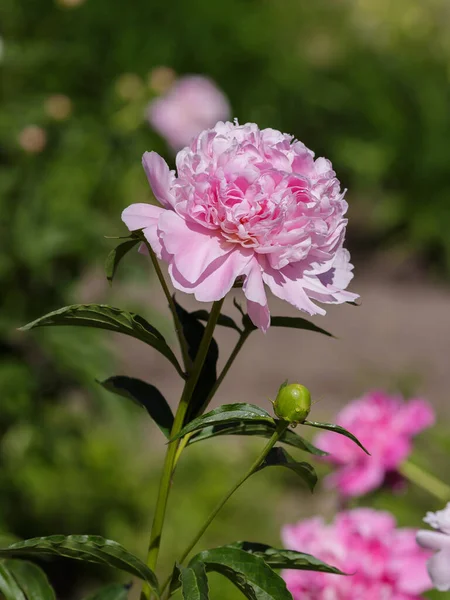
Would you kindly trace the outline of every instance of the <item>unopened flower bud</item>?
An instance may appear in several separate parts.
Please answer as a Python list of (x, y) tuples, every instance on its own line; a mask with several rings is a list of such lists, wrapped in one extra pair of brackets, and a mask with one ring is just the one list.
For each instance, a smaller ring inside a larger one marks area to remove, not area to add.
[(275, 413), (277, 417), (294, 425), (304, 422), (308, 416), (311, 408), (311, 395), (308, 389), (304, 386), (300, 384), (288, 384), (287, 382), (280, 387), (275, 401), (273, 404)]

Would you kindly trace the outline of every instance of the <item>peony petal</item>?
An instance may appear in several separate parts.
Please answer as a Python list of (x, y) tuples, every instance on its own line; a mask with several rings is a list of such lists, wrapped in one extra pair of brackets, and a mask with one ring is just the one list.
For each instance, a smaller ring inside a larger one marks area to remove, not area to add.
[(450, 590), (450, 549), (446, 549), (435, 554), (427, 563), (428, 572), (435, 588), (441, 592)]
[(263, 306), (258, 303), (247, 300), (247, 309), (248, 315), (255, 326), (262, 330), (265, 334), (270, 326), (270, 313), (268, 305)]
[(305, 292), (302, 279), (296, 279), (296, 267), (290, 264), (281, 271), (276, 271), (267, 265), (264, 269), (263, 279), (269, 287), (274, 295), (288, 302), (297, 308), (311, 315), (317, 314), (324, 315), (326, 311), (312, 303)]
[(235, 247), (231, 252), (214, 260), (208, 267), (197, 282), (193, 283), (188, 282), (179, 271), (174, 260), (169, 264), (169, 273), (175, 288), (187, 293), (193, 293), (198, 301), (205, 302), (217, 301), (225, 297), (232, 287), (237, 277), (244, 274), (245, 269), (252, 256), (252, 252), (243, 248)]
[(435, 413), (431, 405), (426, 401), (418, 398), (410, 400), (405, 406), (401, 414), (401, 422), (400, 424), (403, 432), (410, 435), (415, 435), (419, 433), (423, 430), (431, 426), (435, 423)]
[(166, 209), (146, 203), (137, 203), (129, 206), (122, 212), (122, 220), (126, 225), (130, 231), (140, 230), (153, 225), (157, 222), (159, 217)]
[(235, 248), (234, 244), (227, 243), (213, 230), (209, 230), (195, 223), (187, 222), (173, 211), (166, 211), (159, 220), (158, 227), (160, 239), (165, 250), (172, 256), (177, 269), (184, 279), (190, 283), (194, 283), (198, 281), (211, 263), (217, 259), (229, 253)]
[(170, 171), (168, 166), (164, 159), (155, 152), (151, 152), (145, 152), (142, 159), (143, 166), (145, 171), (151, 188), (155, 197), (165, 208), (172, 209), (175, 205), (175, 198), (171, 189), (175, 179), (174, 171)]
[(330, 475), (326, 479), (328, 487), (332, 488), (336, 487), (343, 496), (347, 497), (360, 496), (380, 487), (384, 479), (385, 474), (383, 465), (372, 459), (372, 457), (368, 457), (368, 460), (364, 460), (358, 465), (349, 465)]

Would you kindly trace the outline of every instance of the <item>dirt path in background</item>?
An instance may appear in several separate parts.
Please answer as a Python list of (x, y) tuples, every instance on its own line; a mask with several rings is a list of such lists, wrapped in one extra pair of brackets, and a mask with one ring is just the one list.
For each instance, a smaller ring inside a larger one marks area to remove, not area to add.
[[(265, 336), (259, 332), (253, 333), (216, 397), (216, 403), (249, 402), (268, 407), (267, 398), (274, 397), (280, 383), (286, 379), (303, 383), (310, 388), (315, 398), (322, 400), (315, 408), (316, 417), (333, 414), (339, 405), (373, 387), (381, 387), (409, 389), (427, 397), (444, 414), (450, 413), (448, 394), (450, 387), (450, 289), (434, 287), (423, 283), (396, 283), (378, 280), (362, 281), (360, 277), (352, 288), (361, 294), (362, 306), (330, 306), (327, 316), (312, 319), (337, 336), (336, 340), (314, 333), (272, 328)], [(145, 349), (139, 342), (123, 337), (121, 341), (120, 358), (122, 373), (142, 378), (156, 385), (173, 404), (179, 396), (180, 383), (171, 365), (156, 353)], [(235, 332), (220, 328), (216, 336), (221, 350), (221, 364), (230, 351), (236, 338)], [(271, 297), (270, 304), (273, 315), (299, 315), (290, 305)], [(193, 297), (179, 295), (179, 301), (188, 309), (198, 307)], [(239, 315), (228, 299), (224, 311), (237, 319)], [(151, 295), (158, 298), (158, 310), (165, 312), (164, 300), (159, 292)], [(142, 298), (150, 296), (146, 288), (137, 294)]]

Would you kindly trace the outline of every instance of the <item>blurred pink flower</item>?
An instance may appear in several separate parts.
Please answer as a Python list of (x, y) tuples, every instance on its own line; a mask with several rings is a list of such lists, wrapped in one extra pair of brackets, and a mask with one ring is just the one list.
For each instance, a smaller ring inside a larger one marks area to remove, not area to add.
[(417, 543), (422, 547), (436, 552), (428, 561), (427, 566), (429, 574), (435, 588), (440, 591), (450, 591), (450, 503), (448, 503), (445, 509), (434, 513), (429, 511), (423, 521), (438, 531), (422, 530), (417, 533)]
[(341, 494), (348, 497), (362, 495), (382, 485), (387, 475), (395, 474), (402, 462), (406, 460), (412, 449), (412, 438), (424, 429), (433, 425), (435, 418), (434, 412), (430, 404), (424, 400), (416, 398), (405, 402), (400, 395), (389, 395), (381, 391), (373, 391), (350, 403), (337, 415), (336, 422), (356, 436), (372, 455), (367, 455), (349, 439), (332, 432), (325, 432), (317, 435), (316, 442), (321, 449), (331, 453), (325, 459), (338, 467), (326, 480), (330, 487), (337, 487)]
[(150, 104), (148, 111), (148, 117), (151, 125), (168, 143), (176, 152), (191, 143), (192, 139), (206, 129), (212, 127), (219, 121), (228, 119), (231, 115), (229, 102), (226, 97), (217, 87), (213, 81), (203, 76), (190, 75), (179, 78), (164, 96), (159, 97)]
[(323, 519), (317, 517), (292, 525), (285, 526), (282, 531), (283, 542), (286, 548), (307, 553), (343, 570), (348, 576), (302, 571), (287, 570), (282, 573), (294, 600), (421, 600), (423, 592), (431, 588), (430, 582), (426, 569), (426, 563), (429, 553), (418, 548), (415, 542), (415, 531), (411, 529), (397, 529), (395, 520), (391, 514), (368, 508), (361, 508), (339, 513), (332, 524), (325, 524)]
[(314, 159), (314, 154), (291, 136), (269, 129), (261, 130), (254, 124), (242, 125), (219, 122), (213, 129), (202, 132), (190, 145), (177, 154), (178, 178), (157, 153), (144, 153), (143, 162), (153, 193), (163, 207), (146, 204), (133, 204), (123, 211), (122, 218), (131, 231), (141, 229), (157, 255), (169, 263), (169, 273), (175, 288), (187, 293), (194, 293), (197, 300), (207, 302), (219, 300), (229, 292), (238, 277), (244, 276), (243, 290), (247, 300), (248, 313), (254, 324), (266, 332), (271, 323), (264, 282), (276, 296), (311, 314), (326, 314), (312, 300), (328, 303), (340, 303), (357, 299), (355, 294), (344, 291), (353, 276), (349, 253), (343, 247), (346, 225), (345, 213), (348, 208), (330, 162), (323, 158)]

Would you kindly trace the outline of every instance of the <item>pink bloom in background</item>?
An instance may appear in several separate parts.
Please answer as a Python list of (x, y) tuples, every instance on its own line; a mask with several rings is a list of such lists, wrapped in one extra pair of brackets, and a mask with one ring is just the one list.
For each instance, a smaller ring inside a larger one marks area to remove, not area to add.
[(325, 432), (317, 435), (316, 442), (321, 449), (331, 454), (324, 459), (336, 466), (336, 471), (325, 479), (330, 487), (336, 487), (342, 495), (349, 497), (362, 495), (381, 486), (387, 475), (397, 472), (399, 467), (408, 457), (412, 449), (412, 438), (424, 429), (433, 425), (435, 418), (434, 412), (430, 404), (424, 400), (416, 398), (405, 402), (400, 395), (389, 395), (381, 391), (373, 391), (347, 405), (336, 417), (336, 423), (344, 427), (357, 437), (372, 455), (367, 455), (349, 439), (332, 432)]
[(422, 530), (417, 533), (417, 541), (420, 546), (436, 553), (429, 559), (427, 566), (429, 574), (435, 588), (440, 591), (450, 591), (450, 502), (444, 510), (439, 511), (435, 513), (428, 512), (423, 521), (438, 531)]
[(306, 146), (289, 135), (270, 129), (260, 130), (255, 124), (219, 123), (214, 128), (203, 132), (177, 155), (177, 177), (160, 156), (154, 152), (144, 153), (143, 162), (153, 193), (163, 207), (146, 204), (133, 204), (123, 211), (122, 218), (131, 231), (142, 229), (157, 256), (169, 263), (169, 273), (175, 289), (194, 294), (197, 300), (207, 302), (219, 300), (229, 292), (237, 278), (244, 277), (243, 290), (247, 300), (248, 313), (254, 324), (266, 332), (270, 324), (270, 316), (264, 284), (277, 296), (309, 314), (325, 314), (325, 310), (312, 302), (337, 303), (356, 300), (357, 296), (345, 290), (353, 276), (349, 252), (343, 248), (347, 220), (343, 218), (348, 208), (330, 162), (323, 158), (314, 159), (314, 155)]
[(426, 563), (429, 553), (419, 548), (415, 542), (415, 531), (411, 529), (397, 529), (395, 520), (391, 514), (368, 508), (361, 508), (339, 513), (332, 524), (327, 524), (318, 517), (284, 527), (282, 533), (283, 542), (286, 548), (311, 554), (327, 563), (337, 567), (349, 576), (345, 576), (307, 571), (286, 570), (282, 574), (294, 600), (420, 600), (422, 593), (432, 587), (426, 569)]
[(226, 97), (211, 80), (203, 76), (193, 75), (179, 78), (164, 96), (159, 97), (150, 104), (148, 111), (148, 117), (151, 125), (168, 143), (176, 152), (191, 143), (192, 139), (204, 130), (213, 126), (219, 121), (228, 119), (231, 115), (229, 102)]

